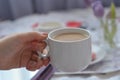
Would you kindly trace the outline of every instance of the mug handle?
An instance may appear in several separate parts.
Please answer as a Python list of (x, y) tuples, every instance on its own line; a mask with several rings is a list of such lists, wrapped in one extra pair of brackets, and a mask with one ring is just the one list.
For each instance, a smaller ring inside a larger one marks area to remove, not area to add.
[(37, 51), (38, 54), (40, 59), (45, 59), (49, 57), (48, 53), (46, 54), (47, 53), (42, 53), (39, 51)]
[[(44, 53), (44, 51), (43, 52), (43, 53), (39, 51), (37, 51), (38, 54), (40, 59), (45, 59), (51, 56), (49, 56), (49, 51), (48, 39), (44, 41), (48, 44), (47, 45), (46, 49), (43, 49), (48, 51), (46, 52), (48, 53)], [(47, 48), (48, 48), (48, 49), (47, 49)]]

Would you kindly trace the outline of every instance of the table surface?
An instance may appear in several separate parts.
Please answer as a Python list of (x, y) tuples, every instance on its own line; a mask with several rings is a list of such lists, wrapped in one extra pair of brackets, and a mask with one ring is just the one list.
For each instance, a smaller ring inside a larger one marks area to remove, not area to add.
[[(94, 17), (93, 12), (89, 9), (75, 9), (77, 10), (65, 11), (55, 12), (51, 12), (48, 14), (35, 14), (27, 16), (17, 19), (13, 21), (8, 20), (6, 21), (0, 22), (0, 35), (1, 37), (4, 36), (12, 34), (24, 32), (33, 31), (32, 26), (34, 23), (38, 22), (43, 23), (41, 22), (52, 21), (58, 21), (62, 23), (64, 23), (71, 20), (76, 20), (76, 21), (78, 20), (86, 23), (84, 24), (87, 25), (88, 25), (90, 29), (95, 28), (97, 28), (99, 25), (99, 23), (98, 23), (96, 18)], [(86, 80), (120, 80), (120, 71), (118, 71), (114, 72), (105, 74), (93, 74), (79, 75), (81, 74), (73, 75), (57, 75), (53, 76), (51, 80), (81, 80), (79, 79), (83, 80), (85, 79)], [(117, 14), (118, 19), (120, 17), (119, 12), (120, 14), (120, 8), (116, 8)], [(94, 38), (93, 42), (95, 42), (100, 38), (96, 38), (93, 32), (94, 37), (93, 35), (93, 39)], [(108, 9), (106, 9), (106, 12), (108, 12)]]

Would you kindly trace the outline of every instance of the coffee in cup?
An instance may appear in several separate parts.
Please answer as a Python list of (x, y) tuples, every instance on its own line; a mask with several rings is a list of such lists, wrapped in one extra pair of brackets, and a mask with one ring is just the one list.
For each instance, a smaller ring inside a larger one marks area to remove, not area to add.
[(82, 40), (88, 37), (87, 35), (79, 33), (64, 33), (60, 34), (54, 37), (55, 40), (64, 41), (73, 41)]

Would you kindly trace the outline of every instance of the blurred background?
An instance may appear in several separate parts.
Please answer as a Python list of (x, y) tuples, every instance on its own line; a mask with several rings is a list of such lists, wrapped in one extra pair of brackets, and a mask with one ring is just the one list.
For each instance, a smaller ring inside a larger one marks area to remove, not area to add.
[[(75, 8), (85, 8), (86, 6), (84, 2), (84, 0), (0, 0), (0, 20), (11, 19), (15, 19), (23, 16), (28, 15), (35, 13), (39, 13), (39, 14), (43, 13), (47, 13), (54, 10), (69, 10)], [(107, 7), (108, 6), (110, 5), (111, 1), (115, 1), (114, 2), (116, 6), (120, 6), (120, 0), (102, 0), (103, 5)]]
[[(54, 18), (54, 20), (62, 21), (66, 19), (64, 18), (72, 19), (76, 19), (77, 21), (79, 17), (79, 20), (85, 22), (83, 21), (89, 20), (91, 25), (92, 27), (93, 22), (89, 19), (92, 19), (92, 17), (90, 17), (85, 20), (84, 19), (85, 16), (92, 15), (88, 12), (84, 12), (87, 14), (83, 15), (85, 13), (80, 14), (82, 9), (83, 11), (87, 9), (87, 5), (85, 4), (84, 0), (0, 0), (0, 35), (3, 36), (13, 33), (22, 32), (31, 31), (31, 26), (35, 23), (41, 21), (41, 22), (44, 21), (48, 20), (49, 21)], [(16, 69), (5, 71), (0, 70), (0, 80), (30, 80), (31, 78), (37, 71), (33, 72), (25, 70), (27, 69), (21, 68), (23, 69)], [(111, 2), (112, 1), (114, 1), (115, 4), (118, 8), (120, 5), (120, 0), (106, 0), (102, 0), (102, 2), (105, 7), (109, 7)], [(53, 16), (47, 16), (52, 12), (58, 12), (58, 14)], [(68, 11), (67, 13), (63, 14), (64, 13), (59, 14), (59, 11)], [(81, 11), (76, 11), (76, 9), (78, 9)], [(59, 17), (61, 20), (56, 19)], [(70, 16), (67, 15), (70, 14)], [(94, 18), (93, 21), (95, 21)], [(71, 14), (72, 12), (72, 16)], [(96, 26), (95, 24), (94, 26)], [(36, 14), (38, 15), (35, 15)]]

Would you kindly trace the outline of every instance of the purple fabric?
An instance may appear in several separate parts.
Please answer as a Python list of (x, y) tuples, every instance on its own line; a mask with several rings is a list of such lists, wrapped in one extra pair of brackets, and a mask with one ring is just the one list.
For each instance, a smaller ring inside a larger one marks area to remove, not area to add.
[(30, 80), (49, 80), (51, 78), (55, 71), (54, 67), (50, 64), (45, 68), (45, 69), (41, 71), (42, 70), (38, 71), (38, 73)]

